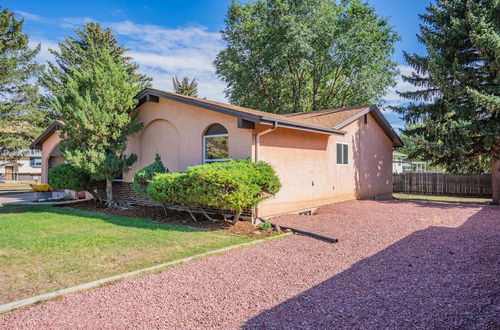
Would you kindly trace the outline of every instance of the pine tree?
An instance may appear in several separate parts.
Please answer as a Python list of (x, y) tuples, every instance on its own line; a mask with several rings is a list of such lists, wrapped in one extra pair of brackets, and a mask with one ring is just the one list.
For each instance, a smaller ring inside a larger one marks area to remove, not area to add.
[(63, 43), (59, 43), (60, 51), (51, 51), (56, 59), (55, 63), (49, 63), (49, 69), (43, 78), (43, 82), (49, 93), (46, 103), (66, 123), (62, 131), (61, 151), (68, 162), (90, 174), (93, 180), (106, 180), (107, 207), (115, 207), (112, 191), (112, 181), (136, 161), (136, 155), (125, 155), (126, 141), (128, 136), (140, 130), (142, 124), (136, 121), (133, 111), (136, 104), (134, 97), (140, 90), (150, 85), (150, 79), (136, 72), (138, 66), (130, 61), (131, 59), (125, 55), (126, 49), (119, 45), (110, 29), (103, 30), (97, 23), (89, 23), (76, 32), (79, 38), (70, 37)]
[(120, 172), (125, 171), (136, 161), (136, 155), (125, 155), (127, 136), (139, 131), (142, 126), (140, 122), (134, 120), (133, 111), (137, 102), (133, 97), (140, 91), (141, 87), (138, 83), (132, 84), (129, 80), (129, 74), (123, 63), (117, 62), (106, 48), (92, 51), (92, 61), (73, 68), (68, 72), (66, 89), (51, 100), (51, 105), (64, 118), (65, 126), (62, 130), (61, 150), (64, 157), (68, 162), (90, 174), (91, 178), (98, 181), (106, 179), (107, 206), (113, 208), (114, 204), (112, 189), (112, 182)]
[(98, 49), (106, 49), (117, 63), (121, 63), (128, 74), (127, 80), (132, 84), (138, 84), (143, 89), (151, 86), (152, 79), (142, 74), (136, 73), (139, 67), (136, 63), (132, 62), (132, 58), (126, 55), (127, 49), (118, 44), (118, 40), (109, 28), (103, 29), (98, 23), (92, 22), (84, 25), (83, 28), (75, 31), (76, 37), (70, 36), (63, 42), (58, 43), (59, 50), (49, 49), (50, 53), (54, 56), (55, 61), (49, 62), (47, 71), (43, 74), (42, 83), (49, 93), (46, 102), (50, 106), (50, 99), (59, 93), (64, 92), (68, 78), (73, 67), (79, 67), (92, 61), (93, 50)]
[(198, 84), (194, 78), (190, 83), (189, 79), (186, 75), (180, 82), (177, 77), (176, 75), (173, 79), (173, 86), (175, 93), (193, 97), (198, 97)]
[(428, 161), (435, 165), (442, 165), (450, 172), (483, 171), (489, 165), (491, 169), (493, 185), (493, 203), (500, 203), (500, 18), (500, 0), (437, 0), (435, 4), (428, 7), (425, 14), (420, 15), (422, 22), (418, 38), (426, 47), (427, 54), (423, 56), (405, 53), (406, 62), (416, 71), (412, 75), (403, 77), (405, 81), (417, 86), (420, 90), (399, 93), (410, 101), (408, 105), (394, 108), (408, 122), (408, 128), (403, 132), (413, 138), (417, 145), (417, 151), (412, 155)]
[(40, 97), (36, 83), (36, 79), (43, 67), (35, 62), (35, 57), (40, 50), (40, 46), (33, 49), (28, 48), (29, 36), (23, 32), (23, 20), (19, 20), (7, 9), (3, 9), (0, 13), (0, 156), (7, 157), (28, 148), (29, 144), (37, 137), (45, 125), (45, 115), (39, 106)]

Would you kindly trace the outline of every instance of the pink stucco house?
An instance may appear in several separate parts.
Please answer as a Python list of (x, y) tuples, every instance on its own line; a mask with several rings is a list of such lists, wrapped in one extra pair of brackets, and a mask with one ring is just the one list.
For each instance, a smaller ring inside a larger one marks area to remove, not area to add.
[[(353, 199), (386, 198), (392, 195), (392, 151), (394, 146), (403, 146), (401, 140), (375, 105), (280, 115), (177, 94), (155, 89), (145, 89), (138, 96), (138, 119), (143, 122), (143, 130), (129, 138), (127, 152), (137, 154), (138, 160), (129, 172), (123, 174), (123, 183), (117, 186), (125, 186), (132, 181), (134, 172), (152, 162), (156, 152), (160, 153), (165, 166), (172, 171), (184, 171), (188, 166), (234, 158), (248, 158), (271, 163), (281, 180), (283, 187), (276, 196), (262, 203), (253, 213), (253, 217), (263, 217), (291, 212), (304, 212), (329, 203)], [(48, 170), (52, 165), (63, 161), (59, 151), (59, 131), (63, 122), (55, 122), (33, 143), (32, 148), (42, 149), (42, 182), (47, 182)]]

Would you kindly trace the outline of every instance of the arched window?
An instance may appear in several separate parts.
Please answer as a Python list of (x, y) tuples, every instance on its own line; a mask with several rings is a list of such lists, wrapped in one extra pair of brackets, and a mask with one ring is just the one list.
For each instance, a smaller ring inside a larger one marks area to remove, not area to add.
[(219, 124), (213, 124), (206, 130), (203, 139), (203, 162), (208, 163), (218, 161), (225, 161), (229, 158), (228, 147), (228, 132), (225, 127)]

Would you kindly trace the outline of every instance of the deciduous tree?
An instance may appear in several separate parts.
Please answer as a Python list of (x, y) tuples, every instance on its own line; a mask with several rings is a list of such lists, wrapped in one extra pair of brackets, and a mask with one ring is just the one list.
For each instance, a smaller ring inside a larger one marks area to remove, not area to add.
[(226, 96), (235, 104), (276, 113), (296, 112), (373, 103), (385, 94), (386, 89), (393, 84), (397, 69), (391, 58), (398, 37), (386, 19), (380, 18), (366, 2), (359, 0), (344, 0), (339, 3), (333, 0), (313, 0), (305, 1), (283, 0), (258, 0), (241, 4), (233, 0), (225, 19), (226, 25), (221, 34), (227, 45), (218, 55), (214, 63), (218, 76), (227, 83)]

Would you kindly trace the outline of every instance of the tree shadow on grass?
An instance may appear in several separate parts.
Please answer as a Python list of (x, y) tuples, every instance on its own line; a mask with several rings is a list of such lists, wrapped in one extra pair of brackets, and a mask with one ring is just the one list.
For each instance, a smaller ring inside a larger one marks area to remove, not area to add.
[[(500, 298), (500, 260), (497, 255), (500, 248), (500, 206), (484, 206), (460, 227), (431, 227), (414, 233), (378, 253), (355, 264), (347, 270), (296, 296), (246, 321), (245, 328), (306, 328), (321, 329), (344, 328), (399, 328), (493, 328), (498, 325)], [(387, 201), (387, 203), (396, 203), (399, 201)], [(423, 208), (428, 203), (420, 203)]]
[(191, 228), (184, 226), (172, 224), (156, 222), (141, 218), (116, 215), (76, 209), (66, 207), (46, 205), (8, 205), (0, 207), (0, 214), (42, 213), (50, 213), (64, 215), (75, 216), (85, 218), (98, 219), (119, 226), (139, 228), (143, 229), (188, 232), (197, 232), (201, 230), (196, 228)]

